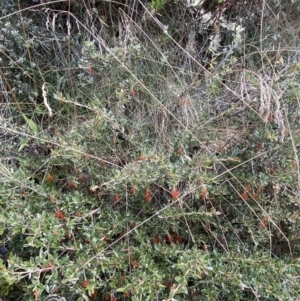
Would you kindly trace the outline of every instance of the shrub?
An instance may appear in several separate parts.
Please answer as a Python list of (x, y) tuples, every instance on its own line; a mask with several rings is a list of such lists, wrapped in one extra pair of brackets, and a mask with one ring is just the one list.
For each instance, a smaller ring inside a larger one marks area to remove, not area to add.
[[(0, 297), (6, 300), (178, 300), (293, 300), (299, 295), (299, 238), (298, 195), (299, 177), (298, 148), (299, 64), (296, 19), (289, 8), (270, 0), (266, 6), (235, 1), (161, 1), (135, 2), (129, 5), (122, 2), (76, 1), (64, 2), (46, 1), (40, 4), (25, 0), (17, 8), (13, 0), (0, 4), (2, 14), (0, 18), (1, 100), (1, 190), (0, 239), (10, 253), (1, 256)], [(278, 18), (273, 20), (271, 10), (278, 11)]]

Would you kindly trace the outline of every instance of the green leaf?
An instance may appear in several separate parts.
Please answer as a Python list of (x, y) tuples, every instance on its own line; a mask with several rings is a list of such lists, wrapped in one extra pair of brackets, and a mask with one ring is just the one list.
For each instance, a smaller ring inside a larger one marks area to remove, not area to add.
[(38, 125), (31, 119), (26, 118), (26, 120), (33, 133), (33, 134), (37, 135), (39, 131)]

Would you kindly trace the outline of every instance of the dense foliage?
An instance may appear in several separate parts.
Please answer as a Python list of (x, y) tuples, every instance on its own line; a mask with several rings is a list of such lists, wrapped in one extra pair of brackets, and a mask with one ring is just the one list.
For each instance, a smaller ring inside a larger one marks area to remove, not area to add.
[(0, 161), (0, 256), (0, 300), (193, 300), (222, 301), (279, 300), (296, 301), (300, 294), (299, 273), (300, 240), (299, 235), (300, 177), (299, 158), (299, 74), (300, 68), (299, 3), (273, 0), (259, 1), (224, 0), (219, 1), (203, 0), (101, 1), (97, 0), (25, 1), (3, 0), (0, 4)]

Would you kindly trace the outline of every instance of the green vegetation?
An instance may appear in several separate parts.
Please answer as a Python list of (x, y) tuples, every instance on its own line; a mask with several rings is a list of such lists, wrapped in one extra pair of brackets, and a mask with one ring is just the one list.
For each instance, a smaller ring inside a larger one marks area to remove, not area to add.
[(9, 252), (0, 256), (0, 300), (54, 300), (207, 301), (296, 301), (300, 294), (300, 244), (299, 231), (300, 181), (299, 152), (300, 72), (299, 1), (166, 0), (138, 1), (61, 0), (27, 1), (2, 0), (0, 6), (0, 245)]

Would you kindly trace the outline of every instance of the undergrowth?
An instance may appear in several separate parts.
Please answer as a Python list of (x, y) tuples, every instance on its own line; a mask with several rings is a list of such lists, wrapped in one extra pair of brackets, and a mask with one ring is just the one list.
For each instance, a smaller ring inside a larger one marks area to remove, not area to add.
[(1, 250), (0, 297), (4, 300), (155, 300), (296, 300), (299, 295), (299, 197), (300, 179), (298, 154), (299, 142), (299, 5), (295, 1), (289, 5), (274, 0), (245, 2), (241, 1), (134, 1), (130, 5), (125, 1), (19, 1), (7, 0), (0, 4), (0, 73), (1, 77), (0, 174), (0, 226)]

